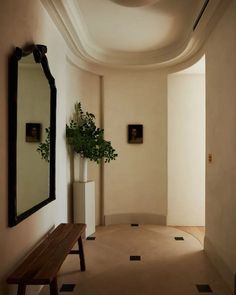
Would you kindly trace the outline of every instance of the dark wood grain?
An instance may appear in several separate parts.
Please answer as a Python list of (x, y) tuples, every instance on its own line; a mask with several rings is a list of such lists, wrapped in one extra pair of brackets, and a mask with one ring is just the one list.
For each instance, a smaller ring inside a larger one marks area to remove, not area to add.
[(86, 270), (85, 261), (83, 247), (81, 235), (78, 240), (79, 253), (80, 259), (80, 265), (81, 271), (85, 271)]
[(18, 288), (17, 295), (25, 295), (26, 291), (26, 286), (21, 284), (19, 284)]
[[(51, 284), (56, 278), (56, 276), (62, 264), (66, 257), (70, 252), (75, 243), (78, 241), (80, 246), (79, 250), (81, 267), (81, 271), (84, 271), (85, 265), (81, 236), (85, 229), (86, 225), (84, 224), (69, 224), (61, 224), (38, 246), (8, 278), (7, 282), (11, 284), (31, 285), (46, 284)], [(55, 286), (51, 288), (55, 288)]]
[(57, 281), (55, 278), (50, 284), (50, 294), (53, 295), (58, 295), (58, 288)]

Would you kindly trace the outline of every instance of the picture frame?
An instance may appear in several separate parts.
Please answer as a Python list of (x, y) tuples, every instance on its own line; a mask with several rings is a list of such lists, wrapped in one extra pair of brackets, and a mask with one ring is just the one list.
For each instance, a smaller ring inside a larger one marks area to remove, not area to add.
[(26, 142), (40, 142), (41, 140), (41, 124), (39, 123), (26, 123)]
[(128, 143), (131, 144), (142, 144), (143, 142), (143, 125), (141, 124), (129, 124), (128, 127)]

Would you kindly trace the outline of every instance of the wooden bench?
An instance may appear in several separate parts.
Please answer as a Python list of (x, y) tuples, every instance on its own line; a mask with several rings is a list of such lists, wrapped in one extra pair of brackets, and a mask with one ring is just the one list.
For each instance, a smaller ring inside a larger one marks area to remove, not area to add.
[[(81, 271), (85, 271), (85, 261), (82, 240), (82, 235), (85, 230), (86, 226), (85, 224), (61, 224), (38, 246), (7, 279), (7, 283), (12, 284), (18, 284), (18, 290), (17, 295), (25, 295), (27, 285), (44, 285), (48, 284), (50, 287), (50, 295), (58, 295), (57, 278), (57, 274), (63, 262), (68, 254), (79, 254), (80, 260), (80, 267)], [(78, 240), (78, 250), (72, 250), (72, 248)]]

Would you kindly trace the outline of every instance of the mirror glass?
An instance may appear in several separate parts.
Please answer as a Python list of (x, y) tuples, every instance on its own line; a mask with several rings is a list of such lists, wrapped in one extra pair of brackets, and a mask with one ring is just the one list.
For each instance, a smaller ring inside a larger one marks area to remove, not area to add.
[[(9, 226), (14, 226), (47, 204), (55, 199), (55, 165), (56, 113), (56, 92), (55, 81), (49, 69), (48, 62), (46, 55), (47, 49), (45, 45), (33, 45), (26, 49), (16, 48), (13, 55), (9, 58), (9, 110), (8, 114), (9, 120), (9, 134), (8, 138), (9, 148), (9, 159), (8, 192), (9, 190), (8, 222)], [(38, 151), (40, 144), (45, 143), (48, 139), (49, 158), (45, 160)], [(50, 133), (46, 132), (50, 129)]]
[(43, 159), (37, 150), (39, 143), (45, 141), (47, 135), (45, 129), (50, 126), (50, 90), (48, 82), (43, 72), (41, 64), (35, 62), (33, 54), (31, 54), (25, 57), (22, 57), (18, 64), (18, 80), (17, 103), (17, 180), (16, 178), (17, 188), (16, 192), (17, 196), (17, 215), (21, 214), (37, 204), (48, 198), (49, 194), (49, 163)]

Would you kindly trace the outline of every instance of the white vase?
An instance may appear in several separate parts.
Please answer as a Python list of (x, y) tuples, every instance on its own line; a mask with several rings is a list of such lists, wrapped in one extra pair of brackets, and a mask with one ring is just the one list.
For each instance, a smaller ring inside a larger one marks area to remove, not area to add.
[(80, 157), (79, 172), (79, 181), (82, 182), (87, 182), (88, 180), (88, 159), (83, 157)]

